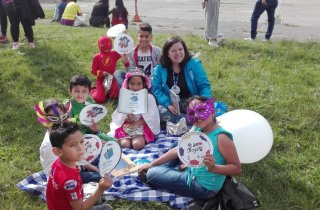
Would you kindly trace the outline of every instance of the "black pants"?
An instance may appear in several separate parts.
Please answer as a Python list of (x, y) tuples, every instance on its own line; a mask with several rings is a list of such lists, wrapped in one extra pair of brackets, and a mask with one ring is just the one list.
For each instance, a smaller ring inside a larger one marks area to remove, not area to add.
[(8, 14), (9, 20), (11, 25), (10, 30), (12, 38), (14, 42), (18, 42), (19, 40), (19, 27), (20, 21), (22, 25), (25, 33), (25, 35), (28, 40), (28, 42), (33, 42), (34, 37), (33, 36), (33, 32), (32, 25), (29, 20), (25, 19), (22, 19), (21, 13), (21, 9), (20, 7), (16, 7), (16, 11), (12, 13)]
[(0, 2), (0, 13), (1, 23), (0, 21), (1, 27), (1, 31), (2, 35), (5, 35), (6, 37), (7, 29), (7, 23), (8, 23), (7, 19), (7, 15), (4, 9), (2, 4)]

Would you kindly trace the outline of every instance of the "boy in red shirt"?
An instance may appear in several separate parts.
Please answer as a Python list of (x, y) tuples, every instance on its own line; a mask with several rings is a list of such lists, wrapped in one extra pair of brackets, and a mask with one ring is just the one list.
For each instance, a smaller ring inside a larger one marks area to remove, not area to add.
[(52, 145), (54, 154), (59, 157), (52, 166), (46, 191), (47, 205), (49, 210), (92, 210), (96, 209), (103, 210), (112, 210), (113, 208), (109, 205), (105, 204), (98, 206), (94, 206), (106, 189), (112, 187), (112, 181), (108, 176), (102, 177), (94, 194), (84, 201), (81, 177), (80, 176), (79, 169), (76, 164), (84, 154), (84, 140), (80, 128), (76, 123), (64, 123), (61, 125), (54, 125), (50, 134), (50, 141)]

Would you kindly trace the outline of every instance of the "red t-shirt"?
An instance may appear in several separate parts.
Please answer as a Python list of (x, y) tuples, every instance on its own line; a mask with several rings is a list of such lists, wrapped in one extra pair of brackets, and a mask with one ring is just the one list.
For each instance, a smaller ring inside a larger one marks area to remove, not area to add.
[(68, 202), (80, 200), (84, 199), (83, 198), (82, 181), (80, 175), (79, 169), (71, 168), (65, 165), (61, 162), (59, 158), (52, 164), (52, 169), (49, 176), (49, 180), (47, 186), (46, 194), (47, 204), (49, 210), (72, 210), (72, 208)]
[(109, 74), (113, 75), (114, 71), (116, 70), (116, 66), (117, 62), (121, 57), (121, 55), (115, 51), (110, 51), (112, 52), (104, 53), (98, 53), (94, 56), (92, 64), (92, 74), (97, 75), (97, 72), (98, 70), (109, 73)]

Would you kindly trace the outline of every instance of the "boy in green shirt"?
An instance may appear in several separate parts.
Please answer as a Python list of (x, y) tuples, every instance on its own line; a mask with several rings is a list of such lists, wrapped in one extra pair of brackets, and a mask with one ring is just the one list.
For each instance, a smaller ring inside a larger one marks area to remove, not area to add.
[(87, 126), (81, 124), (79, 114), (80, 116), (80, 113), (84, 107), (90, 104), (95, 104), (95, 102), (90, 95), (91, 87), (91, 82), (86, 76), (80, 75), (76, 75), (71, 78), (70, 82), (69, 91), (69, 92), (71, 96), (70, 102), (71, 100), (71, 118), (75, 118), (77, 123), (81, 125), (81, 129), (83, 134), (95, 134), (105, 141), (113, 140), (114, 139), (110, 137), (100, 131), (99, 132), (99, 127), (95, 122), (91, 125)]
[[(86, 106), (90, 104), (94, 104), (94, 101), (90, 95), (91, 87), (91, 82), (86, 76), (80, 75), (74, 75), (70, 81), (69, 92), (71, 96), (71, 110), (70, 117), (76, 119), (77, 124), (79, 124), (82, 132), (82, 134), (93, 134), (97, 135), (101, 139), (105, 141), (113, 140), (114, 139), (105, 134), (99, 131), (99, 127), (95, 122), (91, 125), (87, 126), (81, 124), (80, 119), (80, 113), (82, 109)], [(84, 171), (88, 170), (93, 172), (91, 173), (85, 173), (88, 174), (84, 178), (82, 173), (81, 175), (84, 182), (89, 181), (97, 181), (101, 179), (101, 177), (99, 174), (99, 170), (96, 166), (98, 165), (99, 157), (88, 166), (86, 166)]]

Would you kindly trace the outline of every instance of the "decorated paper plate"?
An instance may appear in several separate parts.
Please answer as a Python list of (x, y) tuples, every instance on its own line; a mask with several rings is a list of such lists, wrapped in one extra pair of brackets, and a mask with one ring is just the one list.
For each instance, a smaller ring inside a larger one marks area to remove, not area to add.
[(207, 135), (201, 132), (192, 131), (187, 133), (182, 136), (178, 143), (178, 154), (179, 158), (182, 162), (183, 163), (189, 167), (202, 167), (203, 165), (203, 160), (206, 154), (213, 154), (213, 146), (211, 141)]
[(107, 113), (107, 108), (101, 105), (97, 104), (91, 104), (86, 106), (81, 110), (80, 115), (80, 122), (84, 125), (92, 125), (92, 120), (96, 123), (105, 117)]
[(99, 155), (102, 149), (102, 143), (99, 137), (95, 135), (91, 134), (86, 134), (82, 137), (84, 137), (84, 141), (85, 151), (83, 156), (83, 160), (79, 161), (78, 160), (78, 165), (85, 165), (85, 164), (93, 162)]
[(109, 174), (117, 165), (119, 162), (121, 158), (121, 154), (122, 154), (121, 148), (118, 142), (114, 141), (109, 141), (104, 144), (104, 145), (101, 152), (99, 164), (100, 175), (103, 177), (105, 174)]
[(124, 24), (118, 24), (114, 26), (112, 26), (109, 30), (108, 28), (107, 35), (109, 37), (115, 37), (120, 34), (125, 32), (126, 30), (126, 28)]
[(129, 35), (125, 34), (122, 33), (122, 34), (117, 35), (114, 41), (114, 50), (118, 52), (120, 54), (128, 54), (134, 47), (134, 42), (132, 38)]

